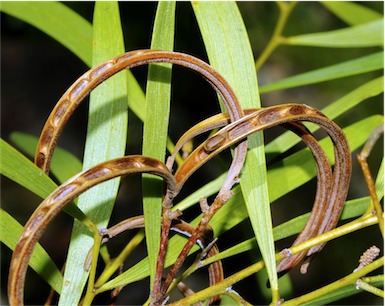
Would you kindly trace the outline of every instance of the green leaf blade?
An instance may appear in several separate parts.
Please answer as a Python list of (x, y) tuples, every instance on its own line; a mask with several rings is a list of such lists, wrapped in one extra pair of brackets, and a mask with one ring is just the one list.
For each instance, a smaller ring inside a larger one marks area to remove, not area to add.
[(326, 67), (303, 73), (290, 77), (265, 85), (261, 86), (260, 92), (264, 93), (301, 86), (323, 82), (336, 79), (355, 75), (378, 70), (383, 69), (384, 65), (384, 56), (383, 52), (376, 53)]
[[(98, 163), (124, 155), (127, 135), (127, 128), (128, 122), (126, 109), (127, 101), (126, 72), (122, 72), (109, 79), (100, 85), (91, 93), (90, 102), (88, 127), (86, 139), (83, 168), (87, 169)], [(97, 65), (106, 60), (124, 52), (124, 45), (118, 6), (117, 2), (98, 2), (95, 4), (93, 34), (93, 65)], [(89, 235), (89, 230), (76, 221), (72, 233), (64, 279), (63, 292), (59, 301), (59, 305), (78, 305), (88, 274), (83, 267), (85, 259), (94, 241)], [(81, 209), (88, 213), (98, 226), (106, 227), (108, 223), (118, 190), (120, 179), (115, 179), (94, 187), (79, 197), (78, 204)]]
[(291, 45), (315, 46), (320, 47), (346, 48), (361, 47), (382, 47), (384, 42), (383, 35), (384, 23), (383, 19), (371, 22), (333, 31), (307, 34), (290, 37), (284, 40), (284, 43)]
[(373, 10), (358, 3), (347, 1), (322, 1), (320, 3), (345, 22), (350, 25), (356, 25), (363, 24), (377, 20), (383, 18), (381, 14)]
[(2, 139), (0, 140), (0, 151), (1, 155), (0, 166), (0, 173), (20, 185), (28, 189), (42, 198), (46, 197), (58, 186), (34, 164), (22, 154)]
[[(205, 44), (211, 65), (221, 73), (233, 88), (240, 102), (243, 107), (260, 107), (256, 74), (253, 67), (254, 61), (248, 36), (241, 16), (235, 2), (193, 2), (193, 7)], [(245, 200), (249, 216), (259, 245), (267, 266), (271, 286), (274, 291), (278, 291), (278, 283), (274, 258), (275, 254), (272, 230), (272, 225), (266, 175), (266, 167), (262, 132), (249, 137), (249, 149), (240, 184), (243, 194), (247, 195)]]
[[(60, 294), (63, 282), (63, 278), (59, 270), (48, 254), (38, 242), (33, 251), (30, 259), (29, 266), (43, 278), (56, 292)], [(10, 215), (2, 209), (0, 209), (0, 241), (10, 248), (12, 250), (14, 250), (17, 242), (24, 228)]]
[[(143, 143), (142, 154), (163, 161), (165, 160), (167, 138), (168, 132), (170, 108), (171, 88), (171, 64), (150, 64), (146, 94), (146, 111), (143, 129)], [(149, 175), (143, 175), (143, 208), (145, 219), (146, 240), (150, 267), (150, 284), (153, 285), (155, 274), (160, 242), (162, 191), (162, 180)], [(153, 33), (151, 44), (151, 49), (156, 49), (172, 51), (174, 47), (174, 40), (175, 10), (176, 2), (159, 2), (155, 18)]]

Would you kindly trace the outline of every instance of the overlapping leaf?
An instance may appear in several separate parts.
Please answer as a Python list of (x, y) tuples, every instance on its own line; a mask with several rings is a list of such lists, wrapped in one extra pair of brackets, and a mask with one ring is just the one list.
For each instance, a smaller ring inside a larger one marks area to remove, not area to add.
[(296, 75), (265, 85), (260, 88), (261, 93), (265, 93), (273, 91), (296, 87), (323, 82), (340, 78), (383, 69), (384, 65), (383, 52), (376, 53), (361, 57), (357, 59), (350, 60), (345, 62), (322, 68)]
[(365, 24), (361, 24), (347, 28), (325, 32), (307, 34), (289, 37), (284, 41), (286, 44), (325, 47), (345, 48), (352, 47), (382, 47), (384, 42), (383, 33), (384, 24), (383, 19), (370, 22)]
[[(149, 68), (146, 95), (146, 112), (143, 130), (143, 146), (142, 155), (156, 158), (164, 162), (165, 157), (168, 128), (170, 109), (171, 83), (171, 64), (151, 64)], [(156, 265), (160, 241), (161, 215), (162, 191), (162, 180), (151, 177), (147, 175), (143, 175), (143, 209), (145, 217), (146, 238), (150, 264), (151, 274), (151, 280), (154, 279)], [(174, 42), (175, 6), (175, 2), (159, 2), (154, 24), (151, 49), (172, 51)], [(158, 197), (154, 196), (158, 190)]]
[[(211, 64), (224, 76), (234, 90), (240, 102), (243, 107), (260, 107), (256, 74), (253, 65), (254, 61), (248, 36), (241, 16), (235, 3), (231, 2), (193, 2), (194, 11), (197, 18)], [(247, 195), (245, 199), (246, 205), (261, 252), (265, 260), (272, 288), (275, 292), (278, 288), (274, 252), (269, 196), (266, 181), (266, 173), (265, 158), (262, 132), (249, 137), (249, 150), (242, 175), (241, 186), (243, 194)], [(254, 204), (258, 202), (258, 207)]]
[[(87, 169), (96, 164), (124, 155), (126, 145), (128, 119), (126, 110), (127, 100), (127, 74), (123, 72), (108, 80), (102, 84), (91, 93), (88, 126), (83, 164), (83, 168)], [(98, 64), (125, 51), (118, 5), (116, 2), (97, 2), (95, 6), (93, 32), (93, 66)], [(73, 229), (64, 278), (64, 284), (59, 304), (64, 305), (71, 305), (78, 304), (86, 282), (88, 273), (83, 268), (86, 257), (93, 243), (93, 239), (88, 235), (88, 229), (75, 221)], [(98, 226), (107, 226), (119, 186), (120, 179), (116, 179), (97, 186), (79, 197), (78, 204), (81, 209), (88, 213)]]

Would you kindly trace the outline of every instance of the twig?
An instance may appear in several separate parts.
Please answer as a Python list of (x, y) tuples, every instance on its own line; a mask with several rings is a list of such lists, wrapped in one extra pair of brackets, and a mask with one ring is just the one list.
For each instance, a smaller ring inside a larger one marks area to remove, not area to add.
[[(320, 236), (311, 239), (289, 249), (285, 252), (287, 255), (280, 253), (276, 254), (276, 260), (281, 260), (286, 256), (291, 254), (292, 255), (302, 252), (318, 244), (321, 244), (360, 229), (376, 224), (379, 219), (375, 216), (365, 216), (351, 222), (335, 229)], [(222, 281), (198, 292), (194, 295), (183, 299), (173, 303), (170, 305), (188, 305), (203, 300), (208, 299), (211, 295), (225, 294), (226, 290), (236, 283), (263, 269), (265, 265), (263, 261), (260, 261), (226, 278)], [(363, 269), (365, 273), (358, 273), (363, 270), (356, 272), (356, 277), (354, 281), (379, 267), (383, 262), (379, 259)], [(293, 303), (289, 305), (300, 305), (301, 302)], [(334, 290), (328, 286), (327, 292)], [(321, 291), (322, 295), (324, 291)], [(317, 294), (318, 297), (319, 292)]]
[(277, 2), (279, 9), (280, 13), (278, 21), (276, 25), (272, 36), (270, 40), (261, 54), (255, 64), (256, 71), (260, 71), (259, 70), (271, 54), (284, 40), (282, 36), (282, 32), (291, 13), (297, 3), (296, 1), (292, 1), (288, 2)]
[(379, 138), (383, 134), (384, 128), (383, 124), (372, 132), (360, 153), (357, 156), (360, 165), (368, 188), (375, 211), (379, 219), (379, 223), (378, 224), (383, 237), (384, 237), (384, 220), (381, 206), (378, 199), (374, 181), (370, 171), (369, 166), (367, 162), (367, 159), (375, 144)]

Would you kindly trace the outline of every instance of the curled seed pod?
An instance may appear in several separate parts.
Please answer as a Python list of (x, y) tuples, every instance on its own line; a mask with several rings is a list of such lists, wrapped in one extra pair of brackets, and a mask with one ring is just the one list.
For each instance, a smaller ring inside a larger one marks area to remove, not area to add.
[(233, 91), (223, 77), (210, 66), (206, 63), (192, 56), (186, 54), (175, 52), (151, 50), (138, 50), (125, 53), (109, 60), (93, 68), (84, 74), (68, 89), (57, 103), (46, 122), (41, 134), (36, 151), (35, 158), (36, 164), (46, 173), (49, 171), (50, 161), (59, 136), (65, 125), (72, 114), (87, 95), (100, 84), (107, 79), (117, 73), (125, 69), (151, 63), (156, 63), (165, 62), (183, 66), (195, 71), (206, 79), (222, 98), (229, 114), (230, 121), (235, 121), (243, 116), (243, 111)]
[[(324, 178), (318, 177), (318, 182), (321, 184), (317, 190), (316, 200), (319, 199), (319, 205), (314, 205), (310, 219), (303, 230), (294, 243), (296, 245), (304, 241), (328, 231), (335, 227), (339, 219), (346, 197), (351, 174), (351, 161), (350, 152), (347, 140), (341, 129), (332, 121), (325, 116), (318, 110), (306, 105), (296, 104), (286, 104), (262, 109), (248, 110), (245, 117), (227, 125), (194, 150), (175, 174), (178, 184), (182, 185), (194, 171), (217, 154), (251, 134), (277, 125), (289, 125), (297, 122), (308, 121), (317, 124), (326, 131), (334, 144), (335, 158), (335, 165), (332, 177), (330, 175), (329, 165), (322, 150), (314, 143), (312, 152), (318, 162), (317, 171), (324, 170)], [(226, 120), (224, 116), (218, 116), (211, 123), (209, 119), (190, 130), (196, 135), (209, 129), (210, 124), (217, 127), (221, 125)], [(278, 271), (283, 273), (295, 265), (305, 256), (306, 251), (283, 260), (278, 267)], [(307, 256), (317, 253), (324, 247), (320, 245), (312, 248), (307, 252)], [(184, 141), (189, 139), (187, 132), (182, 138), (182, 142), (177, 142), (177, 150)], [(308, 131), (300, 133), (303, 135), (310, 134)]]
[(127, 156), (102, 163), (91, 168), (76, 175), (60, 186), (45, 199), (34, 212), (26, 224), (13, 253), (10, 266), (8, 286), (8, 294), (10, 305), (22, 305), (23, 303), (25, 277), (31, 255), (34, 248), (49, 223), (63, 208), (75, 198), (85, 191), (98, 184), (116, 177), (137, 173), (150, 173), (164, 178), (167, 185), (169, 197), (165, 197), (165, 201), (172, 201), (172, 195), (175, 191), (177, 187), (174, 177), (163, 163), (155, 159), (147, 157), (146, 156)]
[[(122, 70), (150, 63), (170, 63), (186, 67), (196, 72), (205, 78), (221, 97), (227, 109), (231, 121), (235, 121), (243, 116), (243, 111), (233, 91), (224, 78), (206, 63), (192, 56), (186, 54), (174, 52), (150, 50), (137, 50), (120, 55), (105, 62), (93, 68), (81, 76), (64, 94), (51, 113), (43, 128), (38, 144), (35, 156), (35, 164), (48, 174), (50, 166), (51, 158), (59, 136), (65, 125), (78, 106), (89, 93), (105, 80)], [(234, 183), (243, 165), (247, 150), (247, 141), (244, 141), (235, 147), (233, 161), (230, 166), (230, 170), (224, 184), (223, 190), (219, 196), (227, 195)], [(70, 192), (70, 189), (76, 186), (71, 186), (66, 190), (62, 190), (64, 196), (66, 192)], [(177, 194), (180, 190), (173, 190), (171, 198)]]

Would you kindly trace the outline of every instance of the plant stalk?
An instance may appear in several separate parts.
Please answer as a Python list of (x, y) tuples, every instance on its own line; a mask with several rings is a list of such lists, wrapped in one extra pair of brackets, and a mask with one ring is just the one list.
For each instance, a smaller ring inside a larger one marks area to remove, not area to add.
[[(376, 224), (378, 220), (377, 216), (362, 216), (360, 218), (314, 238), (308, 240), (298, 245), (277, 254), (276, 255), (276, 260), (279, 261), (285, 258), (285, 254), (289, 254), (294, 255), (311, 248), (312, 247), (327, 242), (331, 240), (363, 228)], [(264, 261), (262, 260), (228, 277), (222, 281), (198, 292), (193, 295), (180, 300), (170, 305), (190, 305), (209, 298), (212, 296), (225, 294), (230, 287), (234, 284), (259, 271), (265, 267)], [(368, 272), (356, 278), (355, 281), (359, 278), (367, 274)], [(373, 263), (364, 268), (373, 267)], [(375, 263), (378, 264), (378, 259)], [(362, 269), (358, 271), (364, 270)]]
[(92, 260), (88, 281), (86, 293), (82, 303), (81, 304), (85, 306), (90, 305), (91, 305), (92, 302), (95, 296), (94, 288), (96, 271), (99, 254), (100, 247), (102, 239), (102, 235), (98, 233), (94, 233), (94, 242), (92, 256)]
[(288, 3), (282, 2), (277, 2), (280, 12), (279, 18), (273, 33), (273, 35), (263, 51), (257, 60), (255, 64), (256, 72), (260, 69), (267, 59), (272, 53), (285, 39), (282, 35), (283, 30), (291, 13), (297, 2), (293, 1)]

